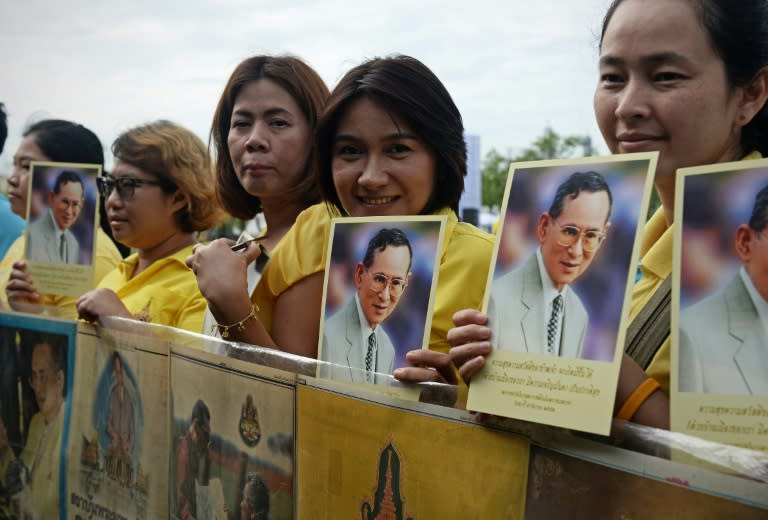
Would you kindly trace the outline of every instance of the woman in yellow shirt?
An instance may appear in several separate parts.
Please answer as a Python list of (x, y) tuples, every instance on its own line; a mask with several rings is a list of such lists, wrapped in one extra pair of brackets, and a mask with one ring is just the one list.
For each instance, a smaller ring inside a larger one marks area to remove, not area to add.
[[(13, 170), (8, 180), (9, 188), (9, 200), (13, 212), (22, 217), (27, 217), (27, 205), (30, 162), (35, 161), (48, 161), (104, 165), (104, 160), (102, 144), (93, 132), (80, 124), (63, 120), (48, 119), (37, 122), (25, 130), (22, 140), (14, 156)], [(17, 310), (36, 312), (43, 306), (49, 313), (58, 317), (76, 319), (75, 297), (37, 293), (33, 279), (26, 273), (26, 262), (23, 258), (25, 253), (26, 238), (23, 234), (13, 243), (0, 262), (0, 308), (11, 307)], [(94, 261), (94, 285), (117, 265), (122, 258), (115, 244), (101, 228), (95, 232), (96, 254)], [(34, 196), (30, 202), (30, 212), (33, 219), (44, 210), (43, 201)]]
[[(203, 287), (218, 323), (227, 325), (231, 339), (274, 348), (316, 358), (327, 241), (332, 215), (369, 216), (443, 214), (448, 217), (447, 238), (442, 252), (429, 351), (412, 351), (407, 357), (414, 367), (396, 370), (396, 376), (406, 380), (440, 379), (455, 381), (448, 357), (446, 336), (452, 314), (463, 307), (480, 306), (492, 250), (492, 237), (474, 227), (458, 221), (456, 213), (466, 174), (466, 152), (461, 115), (444, 86), (428, 68), (416, 59), (404, 56), (369, 60), (349, 71), (331, 94), (318, 127), (318, 182), (329, 203), (311, 207), (302, 213), (267, 266), (252, 298), (243, 291), (225, 293)], [(205, 251), (200, 251), (189, 262), (197, 269), (205, 269)], [(424, 370), (423, 366), (433, 366), (441, 370)]]
[[(634, 287), (630, 319), (634, 319), (671, 271), (675, 176), (679, 168), (761, 157), (768, 151), (768, 23), (768, 4), (763, 0), (732, 2), (725, 0), (614, 0), (605, 16), (600, 44), (599, 79), (594, 98), (596, 119), (611, 153), (660, 151), (654, 184), (663, 205), (646, 227), (641, 250), (643, 278)], [(666, 338), (647, 370), (652, 379), (625, 353), (615, 402), (618, 417), (659, 427), (669, 427), (669, 407), (667, 395), (658, 388), (669, 389), (669, 332), (667, 328)], [(466, 381), (483, 366), (490, 347), (486, 315), (466, 310), (455, 317), (457, 328), (450, 332), (451, 356)]]
[(169, 121), (158, 121), (131, 129), (118, 137), (112, 146), (115, 162), (110, 175), (99, 180), (99, 188), (106, 201), (107, 218), (116, 239), (136, 250), (101, 281), (98, 288), (79, 297), (77, 307), (80, 317), (94, 322), (102, 316), (118, 316), (200, 332), (206, 302), (199, 292), (194, 275), (183, 263), (196, 241), (195, 233), (209, 228), (217, 222), (221, 212), (213, 194), (213, 174), (207, 150), (202, 141), (190, 131)]
[[(300, 59), (289, 56), (269, 56), (261, 55), (246, 59), (235, 68), (221, 94), (213, 119), (211, 138), (216, 150), (216, 193), (221, 206), (234, 216), (248, 221), (261, 212), (266, 223), (262, 244), (267, 251), (274, 251), (301, 211), (321, 199), (314, 178), (315, 160), (313, 136), (320, 113), (329, 95), (328, 89), (317, 73)], [(258, 280), (264, 262), (244, 263), (249, 256), (227, 254), (232, 243), (223, 239), (208, 249), (207, 256), (217, 260), (208, 264), (212, 268), (196, 271), (201, 286), (214, 285), (226, 293), (239, 286), (246, 286), (250, 295)], [(216, 334), (215, 320), (208, 311), (203, 333)], [(250, 252), (260, 249), (254, 246)]]

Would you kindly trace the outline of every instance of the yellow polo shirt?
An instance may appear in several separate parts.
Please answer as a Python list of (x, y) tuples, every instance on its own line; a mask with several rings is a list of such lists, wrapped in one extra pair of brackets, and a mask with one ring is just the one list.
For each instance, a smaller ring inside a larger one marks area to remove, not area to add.
[(138, 263), (138, 253), (133, 254), (124, 260), (102, 280), (98, 287), (111, 289), (116, 293), (134, 318), (141, 321), (175, 327), (198, 333), (202, 330), (206, 301), (199, 291), (196, 278), (193, 273), (184, 263), (185, 258), (190, 255), (193, 247), (191, 244), (172, 255), (155, 261), (146, 270), (131, 278)]
[[(630, 323), (637, 316), (666, 278), (672, 272), (673, 227), (667, 225), (662, 207), (659, 207), (647, 223), (643, 235), (640, 251), (642, 278), (634, 285), (630, 307)], [(669, 393), (670, 361), (670, 339), (669, 334), (647, 368), (646, 373), (660, 383), (664, 392)]]

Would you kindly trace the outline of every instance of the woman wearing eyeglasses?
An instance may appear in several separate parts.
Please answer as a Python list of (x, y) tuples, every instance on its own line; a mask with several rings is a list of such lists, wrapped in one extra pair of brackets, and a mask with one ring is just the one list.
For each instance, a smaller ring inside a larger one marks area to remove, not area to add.
[(119, 136), (112, 146), (115, 162), (110, 176), (99, 180), (99, 188), (106, 201), (107, 216), (115, 238), (137, 251), (103, 279), (98, 288), (81, 296), (76, 304), (80, 317), (89, 321), (96, 321), (102, 316), (117, 316), (177, 327), (196, 332), (201, 330), (206, 302), (198, 290), (195, 276), (183, 262), (196, 242), (195, 233), (209, 228), (216, 223), (220, 214), (213, 191), (213, 174), (207, 150), (202, 141), (188, 130), (168, 121), (157, 121), (130, 130)]

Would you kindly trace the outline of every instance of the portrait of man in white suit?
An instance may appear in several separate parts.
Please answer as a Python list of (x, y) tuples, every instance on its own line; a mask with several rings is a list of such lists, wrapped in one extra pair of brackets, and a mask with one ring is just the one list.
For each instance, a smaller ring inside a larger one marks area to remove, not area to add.
[(679, 326), (679, 391), (723, 394), (768, 396), (768, 230), (768, 186), (764, 186), (757, 194), (749, 222), (738, 226), (735, 233), (734, 248), (742, 266), (727, 285), (682, 311)]
[(488, 309), (488, 323), (491, 329), (492, 347), (504, 350), (576, 358), (581, 357), (589, 319), (583, 303), (570, 285), (586, 272), (604, 242), (610, 225), (609, 220), (613, 201), (609, 186), (601, 174), (592, 171), (573, 173), (559, 185), (549, 210), (541, 214), (536, 225), (536, 238), (539, 244), (536, 252), (514, 269), (493, 280)]
[(36, 220), (30, 223), (28, 229), (27, 258), (31, 260), (53, 263), (77, 264), (79, 256), (79, 244), (77, 239), (70, 229), (77, 219), (83, 207), (84, 201), (84, 184), (78, 173), (68, 170), (63, 170), (57, 177), (52, 191), (48, 193), (48, 209)]
[(412, 262), (412, 250), (409, 240), (402, 230), (395, 228), (385, 228), (380, 230), (370, 239), (363, 259), (356, 264), (354, 272), (355, 294), (334, 314), (324, 322), (321, 359), (344, 368), (332, 370), (331, 378), (358, 382), (375, 383), (374, 373), (392, 374), (396, 350), (382, 324), (395, 310), (408, 284)]

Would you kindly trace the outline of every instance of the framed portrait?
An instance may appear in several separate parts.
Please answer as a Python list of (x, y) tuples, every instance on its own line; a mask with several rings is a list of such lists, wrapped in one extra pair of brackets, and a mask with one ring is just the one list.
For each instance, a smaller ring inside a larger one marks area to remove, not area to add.
[(72, 419), (68, 439), (67, 489), (69, 518), (86, 514), (95, 502), (112, 513), (134, 518), (168, 516), (168, 430), (169, 346), (167, 340), (103, 327), (97, 330), (92, 325), (80, 324), (75, 369), (78, 384), (73, 391)]
[(58, 518), (66, 501), (65, 482), (61, 477), (70, 418), (73, 383), (73, 369), (77, 327), (75, 323), (30, 316), (0, 312), (0, 474), (4, 483), (0, 490), (0, 516), (7, 518)]
[(173, 345), (170, 363), (172, 389), (170, 399), (170, 457), (171, 519), (188, 517), (227, 520), (233, 511), (247, 518), (293, 518), (294, 496), (294, 455), (295, 387), (269, 378), (270, 370), (255, 364), (233, 359), (222, 360), (219, 356)]
[(334, 219), (329, 239), (327, 268), (325, 273), (320, 338), (318, 346), (318, 359), (324, 362), (318, 368), (317, 376), (355, 383), (387, 384), (393, 370), (406, 365), (405, 354), (411, 350), (428, 347), (431, 319), (445, 217), (399, 217), (395, 218), (372, 217)]
[(101, 174), (101, 165), (43, 162), (32, 162), (27, 203), (27, 218), (25, 251), (29, 272), (35, 282), (38, 291), (47, 294), (78, 296), (92, 288), (94, 258), (96, 253), (95, 233), (98, 226), (98, 214), (99, 196), (95, 181)]
[(619, 368), (627, 326), (631, 288), (635, 280), (639, 238), (647, 208), (657, 154), (632, 154), (512, 164), (503, 202), (494, 261), (488, 280), (485, 305), (493, 350), (483, 371), (472, 379), (468, 405), (470, 409), (605, 434), (609, 429)]
[(672, 300), (672, 382), (671, 423), (674, 430), (720, 442), (768, 451), (766, 422), (768, 416), (768, 249), (768, 160), (754, 160), (678, 170), (674, 221), (681, 224), (675, 228)]

